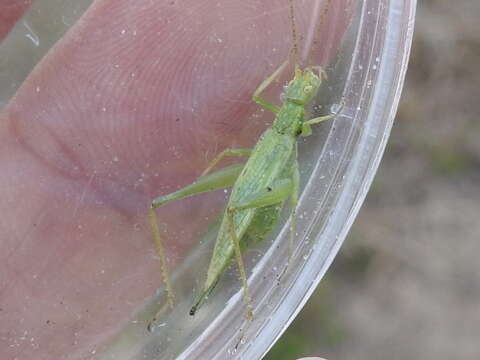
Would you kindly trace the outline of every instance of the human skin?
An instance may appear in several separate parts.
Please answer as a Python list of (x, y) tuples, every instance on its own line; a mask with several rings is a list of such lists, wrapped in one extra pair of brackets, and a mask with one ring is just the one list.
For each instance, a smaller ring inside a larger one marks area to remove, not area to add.
[[(226, 147), (248, 147), (255, 143), (259, 133), (271, 123), (272, 115), (261, 111), (251, 100), (251, 94), (262, 80), (285, 60), (291, 47), (287, 2), (283, 0), (226, 2), (189, 0), (183, 1), (156, 1), (100, 0), (95, 2), (81, 18), (36, 66), (11, 100), (0, 113), (0, 359), (87, 359), (97, 345), (119, 330), (161, 284), (158, 261), (155, 255), (146, 218), (146, 210), (152, 198), (177, 189), (193, 181), (216, 153)], [(224, 200), (223, 191), (171, 204), (157, 212), (162, 223), (168, 225), (164, 236), (172, 266), (187, 251), (209, 219), (213, 218)], [(330, 37), (322, 46), (321, 62), (327, 62), (339, 37)], [(309, 17), (310, 2), (298, 12), (300, 34)], [(279, 88), (274, 86), (265, 95), (277, 103)], [(336, 2), (332, 11), (341, 9), (346, 3)], [(343, 14), (335, 18), (335, 22), (347, 23)]]
[(26, 9), (30, 6), (32, 0), (0, 0), (0, 41), (5, 37), (8, 32), (15, 23), (21, 16)]

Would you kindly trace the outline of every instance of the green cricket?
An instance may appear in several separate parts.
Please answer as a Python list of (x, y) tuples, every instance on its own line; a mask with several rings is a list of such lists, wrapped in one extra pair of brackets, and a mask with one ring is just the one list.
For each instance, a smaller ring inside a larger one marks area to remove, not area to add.
[[(286, 201), (289, 200), (291, 208), (290, 219), (290, 228), (291, 240), (295, 234), (295, 211), (299, 195), (299, 182), (300, 178), (297, 154), (297, 140), (299, 136), (309, 136), (312, 132), (311, 126), (333, 118), (335, 114), (305, 120), (305, 107), (312, 101), (321, 85), (324, 73), (320, 66), (312, 66), (302, 69), (298, 66), (296, 34), (293, 0), (289, 0), (293, 47), (291, 52), (295, 62), (294, 77), (285, 88), (280, 107), (263, 99), (259, 96), (287, 67), (288, 61), (284, 62), (276, 71), (264, 80), (253, 94), (253, 99), (258, 105), (275, 114), (272, 126), (263, 133), (253, 149), (227, 149), (218, 154), (195, 182), (175, 192), (157, 197), (152, 202), (149, 209), (149, 221), (151, 225), (156, 250), (159, 256), (164, 284), (166, 288), (168, 305), (174, 306), (174, 294), (170, 281), (166, 257), (156, 217), (154, 210), (173, 201), (217, 189), (232, 187), (231, 194), (224, 211), (204, 285), (196, 298), (190, 311), (190, 315), (194, 315), (213, 289), (234, 257), (236, 260), (242, 285), (247, 318), (251, 319), (253, 315), (252, 303), (248, 288), (247, 279), (242, 253), (249, 245), (264, 240), (275, 224)], [(249, 157), (245, 164), (232, 165), (212, 173), (211, 171), (224, 156), (244, 156)]]

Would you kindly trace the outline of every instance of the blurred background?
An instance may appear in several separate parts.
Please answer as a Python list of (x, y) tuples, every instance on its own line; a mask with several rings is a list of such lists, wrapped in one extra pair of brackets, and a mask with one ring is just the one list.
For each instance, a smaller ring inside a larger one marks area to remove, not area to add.
[(480, 0), (421, 0), (418, 4), (413, 46), (403, 95), (385, 154), (370, 192), (342, 249), (315, 294), (267, 357), (268, 360), (293, 360), (303, 356), (320, 356), (330, 359), (370, 360), (375, 359), (458, 359), (480, 359), (480, 270), (478, 258), (480, 251), (480, 125), (478, 118), (480, 65)]

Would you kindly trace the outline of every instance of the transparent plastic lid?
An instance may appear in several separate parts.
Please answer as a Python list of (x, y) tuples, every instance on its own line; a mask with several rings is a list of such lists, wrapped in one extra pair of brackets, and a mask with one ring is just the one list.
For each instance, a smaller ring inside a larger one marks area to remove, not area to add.
[[(241, 286), (234, 261), (195, 316), (188, 315), (194, 299), (203, 286), (216, 234), (218, 218), (230, 192), (221, 190), (173, 202), (157, 210), (177, 301), (173, 309), (166, 307), (166, 298), (146, 213), (152, 198), (174, 191), (196, 180), (213, 157), (225, 148), (253, 147), (262, 132), (271, 125), (274, 115), (261, 109), (250, 99), (257, 86), (288, 57), (293, 44), (288, 0), (211, 1), (73, 1), (39, 0), (8, 18), (11, 24), (0, 36), (0, 108), (3, 162), (0, 180), (3, 198), (3, 232), (0, 242), (2, 285), (0, 296), (0, 358), (51, 359), (260, 359), (298, 313), (325, 273), (341, 245), (368, 191), (388, 138), (404, 78), (412, 36), (415, 1), (383, 0), (294, 1), (300, 65), (322, 65), (327, 75), (313, 104), (307, 109), (308, 117), (340, 111), (333, 120), (313, 127), (313, 136), (298, 139), (302, 191), (296, 212), (296, 232), (293, 244), (289, 243), (289, 206), (268, 238), (244, 251), (254, 318), (246, 319)], [(291, 69), (265, 91), (264, 98), (279, 105), (284, 84), (292, 77)], [(222, 161), (219, 168), (240, 159)]]

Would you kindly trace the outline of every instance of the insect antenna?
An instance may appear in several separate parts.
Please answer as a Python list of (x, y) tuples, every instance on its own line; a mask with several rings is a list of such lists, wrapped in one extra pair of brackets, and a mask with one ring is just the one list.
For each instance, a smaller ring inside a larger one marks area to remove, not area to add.
[(313, 16), (310, 23), (313, 24), (313, 28), (310, 32), (309, 40), (306, 45), (308, 52), (306, 56), (308, 65), (313, 64), (313, 57), (317, 54), (320, 49), (320, 31), (324, 24), (326, 17), (330, 10), (331, 0), (327, 0), (325, 5), (325, 1), (321, 0), (316, 0), (312, 12)]
[(299, 65), (298, 52), (298, 48), (297, 31), (295, 19), (294, 8), (293, 0), (289, 0), (289, 13), (291, 29), (292, 43), (292, 47), (290, 55), (290, 60), (294, 65), (294, 66), (296, 70)]

